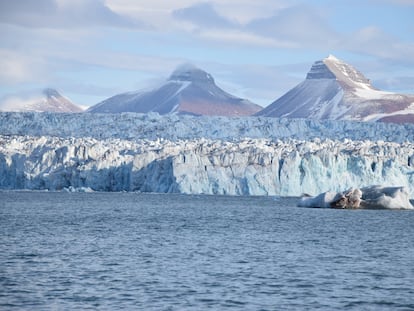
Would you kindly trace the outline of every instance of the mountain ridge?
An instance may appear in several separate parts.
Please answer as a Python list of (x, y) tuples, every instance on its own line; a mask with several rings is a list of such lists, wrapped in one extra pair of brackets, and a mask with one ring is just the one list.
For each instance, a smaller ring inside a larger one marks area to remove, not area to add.
[(261, 111), (255, 114), (258, 116), (323, 119), (365, 121), (402, 122), (414, 122), (414, 96), (382, 91), (373, 87), (370, 82), (362, 73), (352, 66), (331, 55), (326, 58), (315, 62), (307, 74), (306, 79), (290, 90)]
[(182, 64), (174, 70), (166, 82), (150, 91), (142, 91), (121, 93), (111, 97), (89, 108), (86, 112), (95, 113), (104, 113), (135, 112), (143, 113), (156, 112), (160, 114), (167, 114), (172, 113), (196, 115), (239, 116), (251, 115), (262, 109), (262, 107), (253, 103), (248, 100), (237, 97), (226, 92), (217, 86), (212, 75), (201, 69), (191, 64)]

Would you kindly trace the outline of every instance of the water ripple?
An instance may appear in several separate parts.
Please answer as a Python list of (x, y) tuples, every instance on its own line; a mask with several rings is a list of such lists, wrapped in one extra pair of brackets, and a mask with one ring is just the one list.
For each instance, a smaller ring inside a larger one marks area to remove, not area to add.
[(130, 310), (224, 310), (331, 310), (335, 309), (356, 310), (414, 310), (412, 281), (414, 277), (412, 262), (414, 255), (414, 213), (403, 213), (399, 211), (364, 211), (358, 212), (294, 208), (295, 200), (280, 198), (276, 201), (265, 197), (227, 197), (138, 194), (86, 194), (6, 192), (0, 195), (8, 201), (8, 209), (2, 208), (0, 212), (0, 310), (58, 310), (62, 309), (103, 310), (123, 309)]

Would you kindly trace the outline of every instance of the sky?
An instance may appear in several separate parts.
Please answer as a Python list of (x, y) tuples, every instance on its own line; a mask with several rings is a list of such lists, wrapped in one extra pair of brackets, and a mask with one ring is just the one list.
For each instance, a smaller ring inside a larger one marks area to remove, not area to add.
[(10, 95), (50, 87), (55, 88), (75, 103), (84, 106), (92, 106), (109, 97), (122, 92), (149, 89), (164, 82), (176, 67), (183, 63), (190, 63), (210, 73), (221, 88), (230, 93), (250, 100), (265, 107), (303, 80), (313, 63), (331, 54), (359, 69), (377, 88), (394, 92), (414, 94), (414, 0), (214, 0), (208, 1), (182, 0), (0, 0), (0, 99)]

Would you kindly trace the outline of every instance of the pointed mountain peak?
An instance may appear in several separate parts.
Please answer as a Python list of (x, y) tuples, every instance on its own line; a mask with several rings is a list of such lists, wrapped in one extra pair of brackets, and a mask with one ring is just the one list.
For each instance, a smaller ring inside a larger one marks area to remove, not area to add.
[(316, 61), (312, 66), (306, 77), (307, 80), (320, 79), (336, 79), (336, 77), (334, 74), (328, 67), (325, 63), (324, 60), (319, 60), (321, 61)]
[(61, 97), (61, 95), (56, 89), (50, 88), (46, 88), (42, 90), (43, 96), (44, 94), (47, 98), (54, 97)]
[(89, 108), (87, 112), (98, 113), (138, 112), (141, 113), (156, 112), (160, 114), (169, 114), (173, 113), (194, 115), (198, 116), (203, 115), (230, 116), (244, 116), (251, 115), (262, 109), (262, 107), (242, 98), (237, 97), (226, 92), (215, 84), (212, 76), (208, 73), (191, 64), (182, 64), (174, 70), (167, 82), (154, 89), (149, 91), (124, 93), (113, 96)]
[(315, 62), (307, 75), (307, 79), (296, 86), (257, 114), (259, 116), (276, 117), (299, 118), (345, 120), (370, 121), (380, 120), (386, 122), (412, 122), (414, 114), (412, 105), (414, 97), (381, 91), (372, 87), (368, 79), (359, 71), (352, 66), (331, 55), (323, 59)]
[(331, 54), (329, 54), (328, 57), (325, 58), (324, 61), (334, 61), (339, 62), (340, 60), (333, 55)]
[(372, 88), (368, 79), (359, 71), (352, 66), (353, 65), (348, 64), (332, 55), (330, 55), (322, 60), (320, 60), (315, 62), (307, 75), (306, 79), (332, 79), (336, 80), (340, 82), (344, 85), (351, 87), (368, 88)]
[(330, 71), (335, 75), (337, 80), (342, 82), (350, 86), (355, 87), (372, 88), (368, 79), (359, 71), (351, 65), (330, 55), (330, 56), (323, 61)]
[(20, 112), (24, 111), (45, 112), (54, 112), (58, 113), (69, 112), (81, 112), (83, 109), (70, 101), (70, 100), (59, 93), (56, 89), (50, 88), (43, 89), (39, 89), (8, 95), (0, 101), (0, 111), (16, 111)]
[(184, 63), (176, 68), (169, 78), (170, 81), (176, 81), (199, 82), (203, 82), (214, 83), (214, 80), (212, 76), (208, 73), (192, 64), (188, 63)]

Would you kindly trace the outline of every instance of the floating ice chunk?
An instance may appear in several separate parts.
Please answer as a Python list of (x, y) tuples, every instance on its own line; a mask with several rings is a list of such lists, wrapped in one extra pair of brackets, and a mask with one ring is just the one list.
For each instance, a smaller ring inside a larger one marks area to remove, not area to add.
[(298, 203), (299, 208), (300, 207), (313, 207), (326, 208), (330, 207), (330, 202), (332, 202), (335, 198), (337, 194), (338, 193), (334, 192), (328, 191), (329, 192), (325, 192), (313, 197), (308, 195), (304, 195), (300, 200)]
[(414, 209), (414, 208), (410, 202), (408, 191), (403, 187), (392, 187), (371, 186), (358, 189), (352, 189), (342, 192), (325, 192), (313, 197), (309, 196), (305, 196), (298, 202), (298, 206), (303, 207), (333, 208), (352, 209)]
[(305, 207), (335, 208), (360, 208), (361, 197), (362, 193), (360, 189), (351, 189), (344, 192), (338, 192), (340, 193), (330, 191), (322, 193), (314, 197), (308, 196), (307, 195), (301, 198), (300, 203), (299, 201), (298, 206)]
[(391, 187), (373, 186), (361, 188), (362, 193), (361, 208), (370, 209), (414, 209), (413, 205), (410, 203), (409, 196), (407, 189), (403, 187)]
[(94, 190), (89, 187), (76, 187), (70, 186), (62, 189), (63, 192), (80, 192), (84, 193), (89, 192), (87, 193), (94, 192)]

